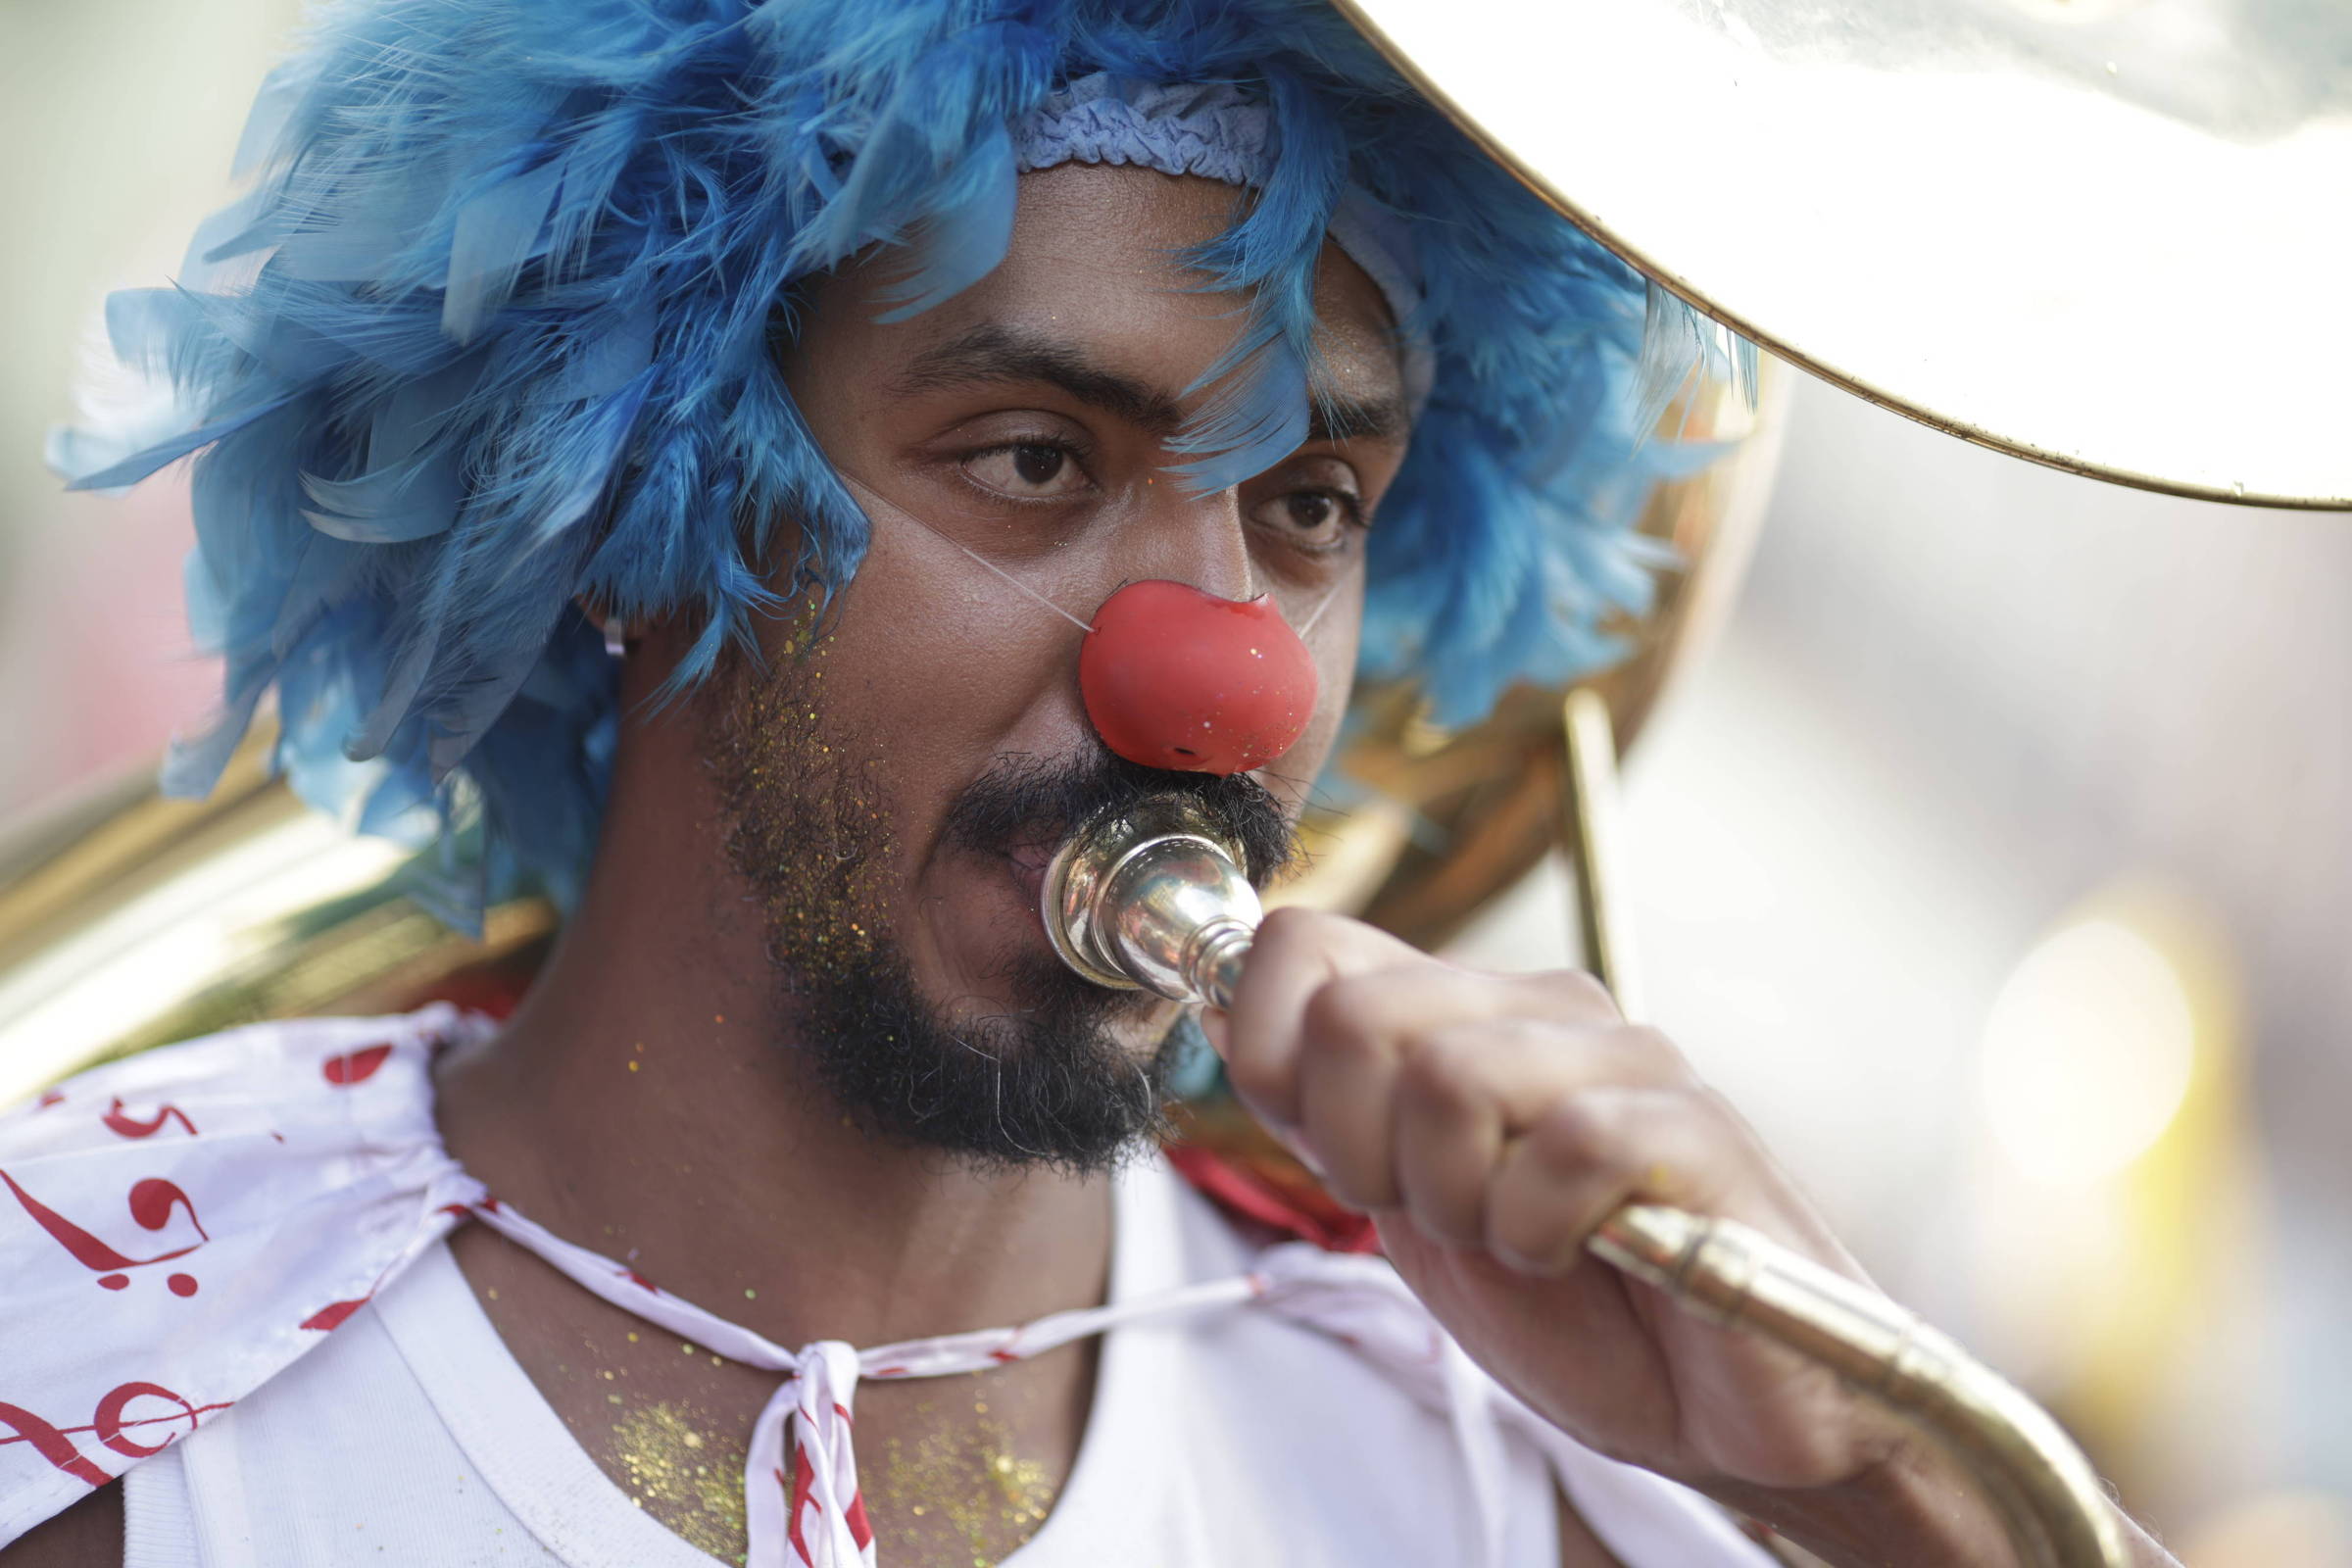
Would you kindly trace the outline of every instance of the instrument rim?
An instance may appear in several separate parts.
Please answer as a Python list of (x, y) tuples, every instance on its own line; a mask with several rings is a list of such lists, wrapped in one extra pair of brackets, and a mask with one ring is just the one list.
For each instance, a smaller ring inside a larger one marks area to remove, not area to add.
[(1438, 84), (1376, 23), (1358, 0), (1328, 1), (1421, 94), (1501, 168), (1539, 199), (1593, 238), (1650, 281), (1713, 320), (1737, 332), (1772, 355), (1852, 395), (1928, 427), (1971, 443), (2054, 469), (2147, 492), (2241, 507), (2303, 512), (2352, 512), (2352, 495), (2309, 496), (2186, 481), (2089, 460), (1935, 412), (1802, 349), (1706, 295), (1564, 193), (1524, 161)]

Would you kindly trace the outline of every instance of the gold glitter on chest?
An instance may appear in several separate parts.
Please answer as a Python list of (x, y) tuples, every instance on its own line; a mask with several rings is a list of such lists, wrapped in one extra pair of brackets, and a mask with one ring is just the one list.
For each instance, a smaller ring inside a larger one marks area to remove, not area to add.
[[(1031, 1539), (1047, 1518), (1058, 1489), (1049, 1466), (1014, 1452), (1012, 1433), (980, 1402), (971, 1420), (954, 1427), (932, 1426), (910, 1441), (889, 1438), (864, 1490), (885, 1548), (903, 1562), (953, 1564), (955, 1568), (992, 1568)], [(631, 1499), (689, 1544), (724, 1562), (743, 1564), (748, 1553), (743, 1480), (746, 1452), (742, 1445), (713, 1436), (714, 1424), (690, 1406), (665, 1401), (630, 1408), (611, 1428), (610, 1450)]]
[(634, 1501), (690, 1544), (725, 1562), (745, 1561), (747, 1530), (743, 1480), (747, 1454), (743, 1446), (707, 1436), (712, 1424), (686, 1406), (661, 1402), (629, 1409), (612, 1428), (612, 1450)]
[(1013, 1453), (1010, 1433), (1000, 1423), (984, 1416), (963, 1430), (934, 1429), (909, 1443), (893, 1438), (884, 1444), (883, 1465), (871, 1497), (883, 1529), (892, 1526), (902, 1547), (953, 1548), (958, 1555), (932, 1559), (991, 1568), (1033, 1537), (1048, 1515), (1057, 1488), (1046, 1465)]

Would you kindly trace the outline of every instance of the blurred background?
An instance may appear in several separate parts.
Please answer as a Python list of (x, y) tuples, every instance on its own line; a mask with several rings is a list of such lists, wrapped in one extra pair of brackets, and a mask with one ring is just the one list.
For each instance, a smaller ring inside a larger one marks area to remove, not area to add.
[[(2342, 825), (2352, 787), (2352, 517), (2231, 510), (2106, 487), (1980, 451), (1791, 375), (1782, 473), (1738, 611), (1707, 662), (1683, 681), (1630, 761), (1627, 862), (1646, 985), (1659, 1020), (1789, 1160), (1883, 1285), (2020, 1379), (2072, 1424), (2128, 1500), (2195, 1568), (2348, 1568), (2352, 1555), (2352, 1064), (2351, 861)], [(293, 0), (0, 0), (0, 198), (16, 222), (0, 257), (0, 827), (143, 762), (210, 706), (218, 671), (189, 651), (177, 591), (189, 530), (175, 469), (123, 499), (62, 495), (38, 456), (95, 337), (102, 293), (169, 278), (195, 221), (219, 205), (244, 107), (298, 12)], [(1552, 965), (1566, 953), (1565, 875), (1544, 865), (1460, 941), (1464, 954), (1500, 964)]]

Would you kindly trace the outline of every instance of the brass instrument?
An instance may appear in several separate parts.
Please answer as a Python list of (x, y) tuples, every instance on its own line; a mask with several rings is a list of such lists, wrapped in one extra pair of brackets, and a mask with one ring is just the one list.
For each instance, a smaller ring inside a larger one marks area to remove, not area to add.
[[(2352, 12), (2335, 0), (1955, 0), (1905, 6), (1859, 0), (1610, 0), (1604, 4), (1531, 4), (1526, 0), (1332, 0), (1397, 69), (1525, 185), (1662, 286), (1784, 360), (1883, 406), (1968, 440), (2081, 474), (2209, 501), (2352, 510), (2352, 448), (2339, 429), (2352, 320), (2335, 309), (2352, 212), (2328, 197), (2352, 163)], [(2254, 283), (2288, 308), (2277, 332), (2252, 329), (2231, 303)]]
[[(1885, 1298), (1777, 1245), (1749, 1227), (1655, 1203), (1631, 1203), (1607, 1218), (1587, 1244), (1592, 1254), (1649, 1284), (1705, 1321), (1751, 1331), (1835, 1373), (1920, 1426), (1974, 1474), (1999, 1511), (2022, 1568), (2127, 1568), (2124, 1542), (2095, 1471), (2056, 1422), (2034, 1401), (1938, 1332)], [(1074, 971), (1103, 986), (1148, 990), (1173, 1000), (1230, 1005), (1261, 908), (1235, 851), (1207, 816), (1182, 798), (1168, 797), (1084, 824), (1054, 855), (1044, 877), (1041, 913), (1055, 950)], [(1582, 865), (1591, 956), (1603, 981), (1618, 979), (1624, 948), (1609, 910), (1597, 838), (1614, 791), (1613, 757), (1605, 706), (1581, 688), (1568, 697), (1572, 835)]]
[(0, 1110), (75, 1071), (113, 1057), (248, 1022), (292, 1016), (405, 1011), (438, 996), (487, 1005), (520, 995), (559, 923), (544, 900), (518, 899), (488, 909), (478, 937), (454, 931), (410, 896), (410, 852), (381, 839), (359, 836), (304, 805), (270, 767), (275, 726), (262, 721), (238, 749), (211, 797), (196, 802), (162, 797), (152, 764), (0, 836)]

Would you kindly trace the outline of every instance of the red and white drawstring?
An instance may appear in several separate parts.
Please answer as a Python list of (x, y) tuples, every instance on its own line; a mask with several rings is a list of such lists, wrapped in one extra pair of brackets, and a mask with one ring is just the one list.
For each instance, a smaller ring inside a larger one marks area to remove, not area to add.
[(1260, 1299), (1303, 1318), (1332, 1317), (1332, 1331), (1389, 1362), (1437, 1370), (1440, 1339), (1419, 1309), (1359, 1297), (1363, 1283), (1395, 1279), (1366, 1258), (1336, 1257), (1304, 1244), (1287, 1244), (1264, 1254), (1260, 1269), (1243, 1275), (1178, 1287), (1123, 1302), (1056, 1312), (1024, 1325), (901, 1342), (860, 1351), (837, 1340), (818, 1341), (794, 1351), (669, 1294), (636, 1271), (557, 1237), (483, 1192), (467, 1204), (473, 1215), (604, 1299), (718, 1354), (785, 1376), (756, 1420), (746, 1467), (747, 1568), (873, 1568), (877, 1556), (858, 1483), (852, 1434), (855, 1392), (860, 1380), (897, 1380), (969, 1373), (1019, 1361), (1122, 1324), (1196, 1314)]

